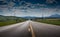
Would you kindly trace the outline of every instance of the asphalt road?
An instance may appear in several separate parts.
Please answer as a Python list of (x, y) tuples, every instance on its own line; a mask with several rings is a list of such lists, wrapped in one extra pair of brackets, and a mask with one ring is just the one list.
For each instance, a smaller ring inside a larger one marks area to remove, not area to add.
[(32, 21), (28, 20), (30, 21), (27, 21), (20, 23), (15, 24), (7, 26), (0, 27), (0, 37), (60, 37), (60, 26), (53, 25), (42, 23), (40, 23)]

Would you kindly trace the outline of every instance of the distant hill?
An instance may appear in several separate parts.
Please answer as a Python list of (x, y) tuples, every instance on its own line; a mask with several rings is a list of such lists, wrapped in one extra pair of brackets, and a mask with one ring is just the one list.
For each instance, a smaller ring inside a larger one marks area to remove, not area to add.
[[(41, 19), (43, 18), (41, 17), (29, 16), (22, 17), (10, 16), (4, 16), (0, 15), (0, 21), (4, 20), (2, 21), (12, 20), (16, 20), (14, 19), (19, 20), (25, 19), (23, 20), (35, 19)], [(52, 15), (48, 17), (42, 17), (44, 18), (60, 18), (60, 15), (59, 14), (56, 14)]]
[(60, 18), (60, 15), (59, 14), (55, 14), (48, 17), (52, 18)]
[(30, 19), (41, 18), (43, 17), (39, 17), (31, 16), (24, 16), (26, 17), (21, 17), (29, 20)]
[[(43, 17), (44, 18), (60, 18), (60, 15), (58, 14), (54, 14), (52, 15), (47, 17)], [(22, 18), (29, 19), (33, 19), (38, 18), (42, 19), (42, 17), (39, 17), (31, 16), (27, 16)]]
[(31, 19), (35, 18), (36, 17), (26, 16), (22, 18)]
[(19, 20), (17, 21), (21, 20), (19, 21), (26, 20), (25, 18), (13, 16), (6, 16), (0, 15), (0, 22), (3, 22), (13, 20)]

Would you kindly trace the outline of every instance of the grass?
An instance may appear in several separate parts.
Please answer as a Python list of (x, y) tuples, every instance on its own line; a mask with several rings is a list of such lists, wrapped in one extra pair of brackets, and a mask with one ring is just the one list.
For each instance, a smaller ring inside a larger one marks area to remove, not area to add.
[(60, 19), (42, 19), (44, 20), (40, 19), (36, 19), (38, 20), (34, 20), (36, 21), (49, 24), (58, 25), (60, 26)]
[(0, 28), (2, 26), (11, 25), (16, 23), (23, 22), (22, 20), (20, 21), (12, 20), (8, 20), (10, 21), (0, 22)]
[(0, 26), (12, 25), (13, 24), (21, 22), (26, 21), (26, 19), (20, 17), (12, 16), (4, 16), (0, 15)]
[(1, 22), (0, 21), (0, 26), (4, 26), (16, 23), (14, 20), (9, 21)]
[[(45, 23), (49, 24), (58, 25), (60, 26), (60, 19), (32, 19), (35, 21)], [(0, 21), (0, 26), (12, 25), (13, 24), (21, 22), (26, 21), (25, 19), (19, 19), (15, 20), (9, 20), (1, 22)]]

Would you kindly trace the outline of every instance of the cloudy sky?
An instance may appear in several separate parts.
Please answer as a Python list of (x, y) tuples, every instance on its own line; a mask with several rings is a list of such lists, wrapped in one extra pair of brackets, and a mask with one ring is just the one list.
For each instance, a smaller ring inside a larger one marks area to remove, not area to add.
[(44, 18), (46, 15), (46, 17), (54, 14), (59, 14), (60, 16), (60, 0), (0, 0), (0, 15), (11, 16), (18, 16), (18, 17), (31, 16), (42, 17), (43, 14)]

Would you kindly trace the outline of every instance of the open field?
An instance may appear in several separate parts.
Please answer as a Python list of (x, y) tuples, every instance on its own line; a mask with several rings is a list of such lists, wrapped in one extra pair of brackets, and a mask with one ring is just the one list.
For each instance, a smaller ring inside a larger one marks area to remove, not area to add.
[(24, 20), (20, 21), (22, 20), (18, 21), (14, 20), (8, 20), (10, 21), (0, 22), (0, 26), (4, 26), (13, 24), (21, 22), (25, 21)]
[(34, 21), (45, 23), (56, 25), (60, 25), (60, 19), (35, 19)]
[[(28, 20), (29, 20), (29, 18), (25, 19), (27, 18), (18, 17), (12, 16), (1, 16), (0, 14), (0, 26), (10, 25), (13, 24), (21, 22)], [(57, 19), (53, 18), (43, 18), (45, 19), (41, 18), (35, 18), (37, 17), (33, 18), (35, 17), (31, 18), (30, 20), (40, 22), (51, 24), (58, 25), (60, 25), (60, 19), (59, 19), (55, 18)]]
[(17, 22), (10, 20), (12, 21), (0, 22), (0, 26), (3, 26), (13, 24)]
[[(60, 19), (35, 19), (32, 21), (35, 21), (45, 23), (49, 24), (58, 25), (60, 26)], [(21, 22), (26, 21), (26, 19), (19, 19), (15, 20), (10, 20), (2, 22), (0, 22), (0, 26), (4, 26), (13, 24)]]
[(1, 16), (0, 14), (0, 26), (10, 25), (13, 24), (21, 22), (26, 21), (26, 19), (18, 17), (12, 16)]

